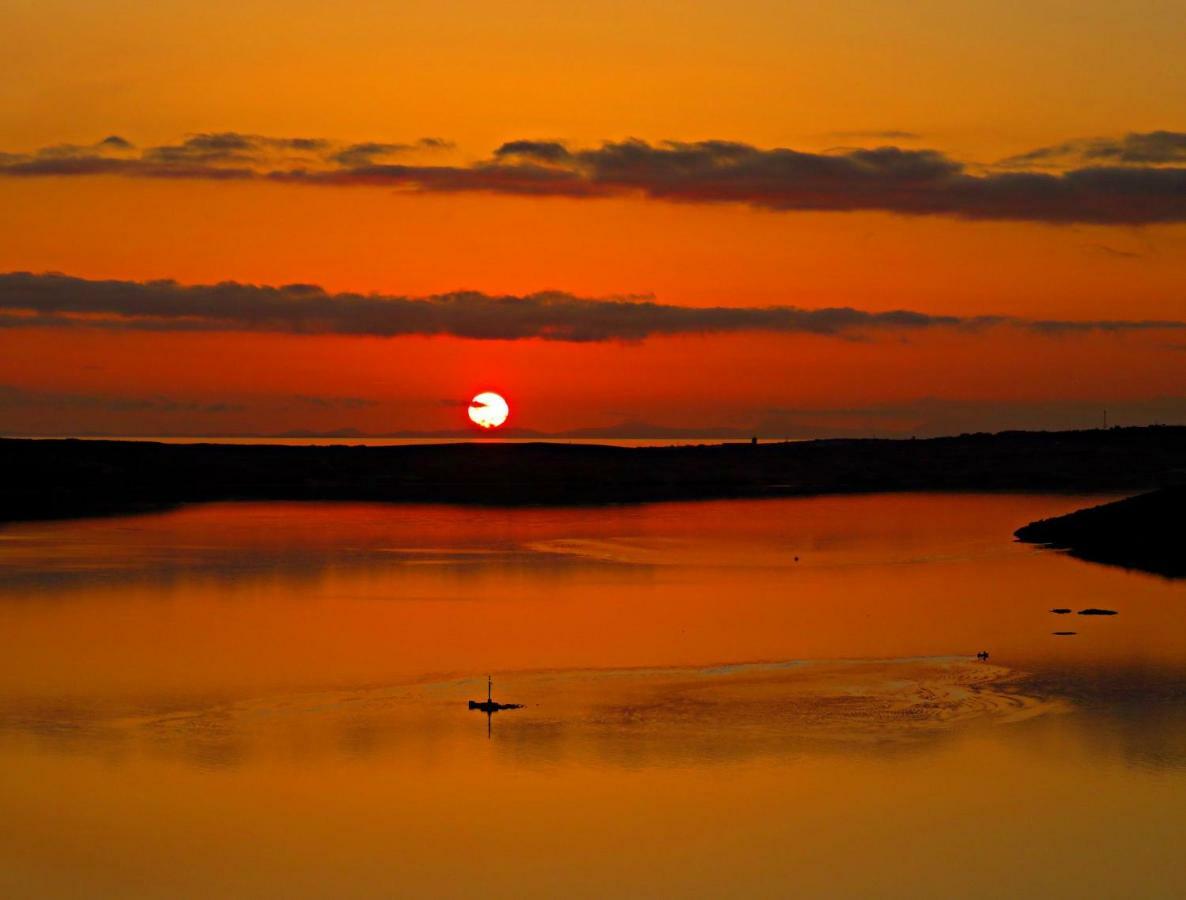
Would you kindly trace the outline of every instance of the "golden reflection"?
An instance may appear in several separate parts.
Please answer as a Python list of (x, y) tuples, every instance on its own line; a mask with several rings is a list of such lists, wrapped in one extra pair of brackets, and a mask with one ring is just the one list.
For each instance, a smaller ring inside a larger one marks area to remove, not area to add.
[[(1097, 497), (902, 495), (660, 505), (574, 510), (276, 504), (204, 505), (151, 516), (9, 526), (0, 531), (0, 812), (0, 894), (72, 897), (84, 872), (89, 896), (667, 896), (983, 896), (1182, 895), (1181, 811), (1186, 800), (1186, 712), (1181, 701), (1186, 634), (1175, 625), (1183, 584), (1093, 565), (1010, 541), (1018, 524), (1083, 506)], [(525, 706), (484, 723), (466, 707), (483, 689), (493, 671), (499, 699)], [(1075, 617), (1073, 638), (1052, 606), (1117, 608), (1117, 617)]]
[[(1186, 654), (1186, 632), (1164, 626), (1164, 609), (1179, 602), (1184, 587), (1157, 578), (1094, 566), (1011, 542), (1011, 531), (1022, 523), (1094, 502), (1088, 497), (901, 495), (776, 501), (654, 505), (603, 510), (482, 510), (422, 506), (259, 504), (198, 506), (156, 516), (13, 526), (0, 530), (0, 628), (9, 641), (0, 661), (0, 688), (6, 695), (78, 695), (107, 700), (178, 695), (250, 695), (257, 691), (400, 682), (436, 673), (707, 664), (764, 660), (970, 655), (985, 648), (1004, 666), (1081, 661), (1178, 661)], [(1118, 608), (1109, 621), (1053, 616), (1055, 606)], [(1074, 638), (1051, 635), (1071, 626)]]

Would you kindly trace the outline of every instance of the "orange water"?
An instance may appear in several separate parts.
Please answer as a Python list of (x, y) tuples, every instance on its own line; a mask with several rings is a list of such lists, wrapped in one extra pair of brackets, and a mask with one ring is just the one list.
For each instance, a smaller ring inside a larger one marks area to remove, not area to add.
[[(1058, 896), (1179, 896), (1186, 892), (1186, 708), (1184, 584), (1077, 561), (1010, 541), (1014, 527), (1106, 498), (1029, 495), (893, 495), (656, 505), (589, 510), (504, 510), (340, 504), (217, 504), (150, 516), (8, 526), (0, 530), (0, 890), (4, 896)], [(466, 710), (465, 699), (484, 697), (486, 672), (495, 674), (495, 698), (527, 705), (492, 718)], [(1114, 618), (1051, 615), (1061, 606), (1116, 608)], [(992, 653), (987, 666), (969, 659), (980, 648)]]

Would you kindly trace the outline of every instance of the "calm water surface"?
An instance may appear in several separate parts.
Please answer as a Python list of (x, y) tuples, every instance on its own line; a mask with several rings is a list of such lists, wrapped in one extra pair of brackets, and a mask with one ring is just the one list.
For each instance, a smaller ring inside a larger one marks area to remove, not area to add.
[[(1108, 497), (933, 494), (669, 504), (590, 510), (503, 510), (349, 504), (215, 504), (150, 516), (4, 526), (0, 536), (0, 892), (2, 897), (316, 897), (469, 896), (1174, 897), (1186, 894), (1186, 586), (1012, 543), (1015, 527)], [(526, 705), (488, 718), (464, 703), (484, 696), (489, 671), (497, 698)], [(1051, 607), (1117, 609), (1117, 616), (1052, 615)]]

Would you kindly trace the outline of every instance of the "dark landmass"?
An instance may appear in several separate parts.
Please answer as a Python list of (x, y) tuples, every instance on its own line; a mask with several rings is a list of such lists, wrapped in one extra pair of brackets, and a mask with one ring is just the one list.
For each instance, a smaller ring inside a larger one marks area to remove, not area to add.
[[(1072, 555), (1082, 559), (1150, 572), (1173, 578), (1186, 577), (1186, 530), (1183, 525), (1186, 514), (1186, 486), (1178, 485), (1055, 518), (1042, 520), (1026, 525), (1015, 533), (1020, 540), (1066, 550)], [(1079, 614), (1112, 614), (1108, 611), (1082, 610)]]
[(1073, 611), (1069, 608), (1056, 608), (1049, 610), (1053, 613), (1061, 615), (1068, 614)]
[(1073, 636), (1077, 634), (1077, 632), (1071, 631), (1057, 631), (1052, 633), (1053, 635), (1058, 636)]
[(1094, 608), (1088, 608), (1078, 612), (1079, 615), (1101, 616), (1108, 616), (1117, 615), (1117, 612), (1113, 610)]
[(1152, 427), (1068, 432), (1010, 432), (918, 440), (845, 439), (763, 444), (736, 443), (644, 448), (546, 443), (498, 444), (426, 444), (381, 447), (184, 444), (121, 441), (0, 439), (0, 521), (125, 513), (164, 508), (191, 502), (238, 500), (307, 500), (429, 502), (495, 505), (595, 504), (673, 500), (893, 491), (1146, 491), (1186, 474), (1186, 427)]
[(605, 427), (591, 427), (571, 429), (555, 436), (560, 438), (583, 439), (616, 439), (620, 438), (654, 440), (693, 440), (700, 439), (731, 440), (748, 439), (749, 435), (742, 429), (718, 426), (697, 428), (677, 428), (632, 420)]

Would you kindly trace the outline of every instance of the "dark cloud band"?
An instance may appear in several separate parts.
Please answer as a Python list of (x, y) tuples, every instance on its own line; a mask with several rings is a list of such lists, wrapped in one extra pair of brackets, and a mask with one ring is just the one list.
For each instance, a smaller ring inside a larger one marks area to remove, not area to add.
[(1186, 222), (1186, 133), (1159, 131), (1108, 139), (1070, 142), (1013, 157), (993, 169), (976, 171), (938, 151), (887, 146), (816, 153), (722, 141), (648, 143), (638, 140), (607, 142), (596, 148), (572, 148), (559, 141), (515, 140), (498, 147), (490, 158), (464, 165), (406, 164), (395, 160), (409, 153), (449, 148), (441, 139), (427, 138), (411, 143), (368, 142), (345, 145), (314, 138), (277, 138), (231, 133), (193, 135), (178, 144), (138, 149), (122, 138), (111, 137), (90, 146), (61, 145), (26, 154), (0, 154), (0, 175), (11, 177), (110, 175), (144, 178), (259, 180), (302, 185), (373, 186), (428, 193), (481, 192), (524, 196), (581, 198), (631, 195), (675, 202), (744, 204), (776, 211), (878, 211), (906, 215), (938, 215), (972, 219), (1123, 225)]
[(232, 331), (370, 336), (441, 335), (480, 340), (537, 339), (568, 342), (639, 341), (652, 336), (746, 332), (792, 333), (852, 337), (882, 332), (907, 332), (941, 328), (980, 329), (1009, 326), (1043, 334), (1164, 330), (1186, 328), (1186, 322), (1153, 320), (1038, 320), (1001, 316), (952, 316), (905, 310), (874, 312), (845, 307), (810, 309), (788, 306), (760, 307), (698, 307), (664, 304), (639, 298), (591, 299), (553, 291), (520, 296), (459, 292), (420, 297), (327, 292), (314, 285), (259, 286), (232, 282), (188, 287), (171, 281), (94, 281), (62, 275), (19, 273), (0, 274), (0, 328), (73, 327), (168, 331)]

